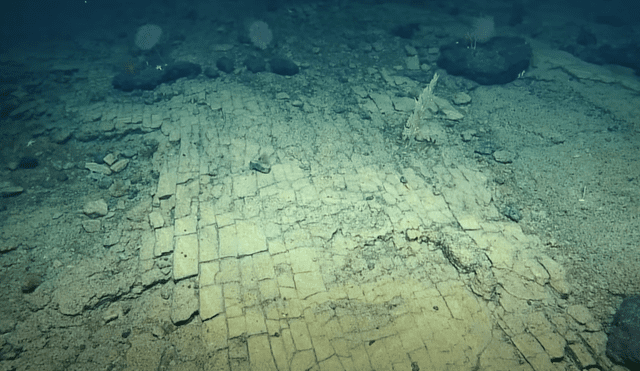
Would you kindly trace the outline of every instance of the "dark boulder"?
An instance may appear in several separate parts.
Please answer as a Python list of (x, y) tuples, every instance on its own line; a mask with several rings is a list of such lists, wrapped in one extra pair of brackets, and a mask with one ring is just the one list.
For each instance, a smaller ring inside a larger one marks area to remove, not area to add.
[(216, 66), (219, 70), (228, 74), (233, 72), (235, 67), (234, 61), (231, 58), (227, 57), (220, 57), (216, 62)]
[(606, 44), (599, 47), (595, 46), (591, 46), (576, 50), (567, 50), (586, 62), (602, 65), (609, 64), (624, 66), (632, 69), (638, 74), (640, 74), (640, 46), (633, 43), (623, 45), (615, 46), (608, 45)]
[(18, 168), (23, 169), (32, 169), (36, 168), (39, 164), (38, 158), (27, 156), (21, 158), (18, 164)]
[(270, 64), (271, 72), (280, 75), (287, 76), (291, 76), (296, 74), (299, 72), (299, 68), (294, 62), (289, 59), (283, 58), (274, 58), (270, 60)]
[(263, 59), (258, 57), (252, 56), (246, 59), (244, 63), (248, 70), (254, 73), (262, 72), (266, 71), (266, 61)]
[(162, 83), (171, 83), (182, 77), (193, 78), (201, 73), (201, 67), (196, 64), (188, 62), (177, 62), (162, 66), (150, 66), (143, 70), (137, 73), (122, 73), (114, 77), (112, 83), (114, 88), (122, 91), (129, 92), (135, 90), (152, 90)]
[(610, 328), (606, 350), (607, 356), (616, 363), (621, 364), (632, 370), (640, 370), (640, 296), (634, 296), (624, 299), (620, 307), (616, 313)]
[(450, 74), (465, 77), (478, 83), (484, 85), (504, 84), (517, 79), (519, 75), (529, 67), (532, 54), (531, 46), (523, 39), (516, 37), (496, 37), (485, 43), (478, 43), (465, 41), (455, 42), (442, 47), (438, 65)]

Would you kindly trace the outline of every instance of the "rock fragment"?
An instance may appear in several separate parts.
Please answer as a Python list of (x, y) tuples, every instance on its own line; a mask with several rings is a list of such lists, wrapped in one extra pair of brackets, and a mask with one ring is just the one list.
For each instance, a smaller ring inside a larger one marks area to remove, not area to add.
[(101, 217), (107, 215), (108, 211), (108, 206), (106, 202), (102, 199), (94, 201), (91, 201), (85, 204), (83, 211), (84, 214), (91, 218), (96, 218)]

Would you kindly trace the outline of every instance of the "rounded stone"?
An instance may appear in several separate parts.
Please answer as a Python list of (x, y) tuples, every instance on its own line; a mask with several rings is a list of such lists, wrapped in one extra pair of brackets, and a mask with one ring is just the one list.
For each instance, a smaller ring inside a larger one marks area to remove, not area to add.
[(453, 102), (457, 105), (462, 105), (467, 104), (471, 102), (471, 98), (467, 93), (463, 92), (457, 92), (453, 97)]
[(83, 209), (83, 213), (91, 218), (95, 218), (100, 217), (107, 215), (108, 211), (108, 206), (106, 202), (102, 199), (94, 201), (87, 202)]

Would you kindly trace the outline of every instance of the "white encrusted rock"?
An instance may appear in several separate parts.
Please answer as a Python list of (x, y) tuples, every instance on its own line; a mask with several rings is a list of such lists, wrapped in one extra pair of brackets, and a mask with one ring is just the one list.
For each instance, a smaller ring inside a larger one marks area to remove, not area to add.
[(99, 164), (91, 162), (92, 163), (85, 163), (85, 168), (86, 168), (92, 172), (99, 173), (101, 173), (105, 175), (111, 175), (112, 172), (107, 165), (101, 164)]
[(83, 209), (83, 213), (91, 218), (96, 218), (101, 217), (107, 215), (108, 211), (108, 206), (106, 202), (102, 199), (98, 200), (92, 201), (86, 203)]
[(122, 170), (128, 165), (129, 161), (128, 159), (123, 159), (119, 160), (112, 165), (111, 164), (110, 170), (117, 173), (118, 172), (119, 172)]
[(447, 120), (457, 121), (462, 119), (465, 116), (456, 109), (445, 99), (438, 97), (434, 97), (433, 99), (439, 108), (440, 112), (442, 112)]
[(149, 221), (153, 229), (163, 228), (164, 224), (164, 219), (162, 215), (159, 211), (154, 211), (149, 214)]
[(106, 164), (110, 166), (116, 161), (116, 157), (112, 153), (108, 153), (103, 159), (103, 160)]
[(453, 100), (454, 104), (459, 105), (463, 105), (467, 104), (471, 102), (471, 98), (467, 93), (463, 92), (458, 92), (453, 96)]

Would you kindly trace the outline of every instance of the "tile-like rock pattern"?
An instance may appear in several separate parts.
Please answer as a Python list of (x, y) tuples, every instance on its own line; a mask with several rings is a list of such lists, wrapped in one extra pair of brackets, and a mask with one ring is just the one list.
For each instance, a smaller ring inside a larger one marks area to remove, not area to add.
[[(197, 313), (201, 321), (201, 336), (222, 369), (287, 370), (315, 369), (320, 370), (547, 370), (600, 367), (603, 361), (602, 329), (595, 325), (586, 307), (567, 306), (564, 299), (572, 292), (561, 266), (539, 252), (540, 242), (536, 236), (525, 235), (517, 224), (504, 219), (492, 203), (491, 192), (483, 173), (464, 166), (448, 164), (419, 168), (370, 163), (353, 153), (349, 158), (338, 153), (341, 137), (356, 135), (338, 126), (317, 128), (314, 135), (323, 135), (314, 164), (309, 165), (299, 151), (304, 152), (301, 146), (273, 148), (268, 135), (284, 129), (263, 114), (271, 109), (258, 99), (247, 100), (241, 91), (224, 90), (205, 93), (204, 99), (210, 109), (204, 114), (169, 120), (154, 115), (142, 118), (143, 127), (151, 127), (162, 120), (162, 132), (179, 145), (177, 152), (166, 151), (149, 220), (154, 229), (140, 251), (141, 265), (151, 272), (167, 257), (172, 257), (171, 276), (174, 282), (171, 317), (179, 325)], [(277, 158), (268, 174), (251, 171), (248, 163), (265, 151)], [(332, 159), (323, 167), (322, 156)]]

